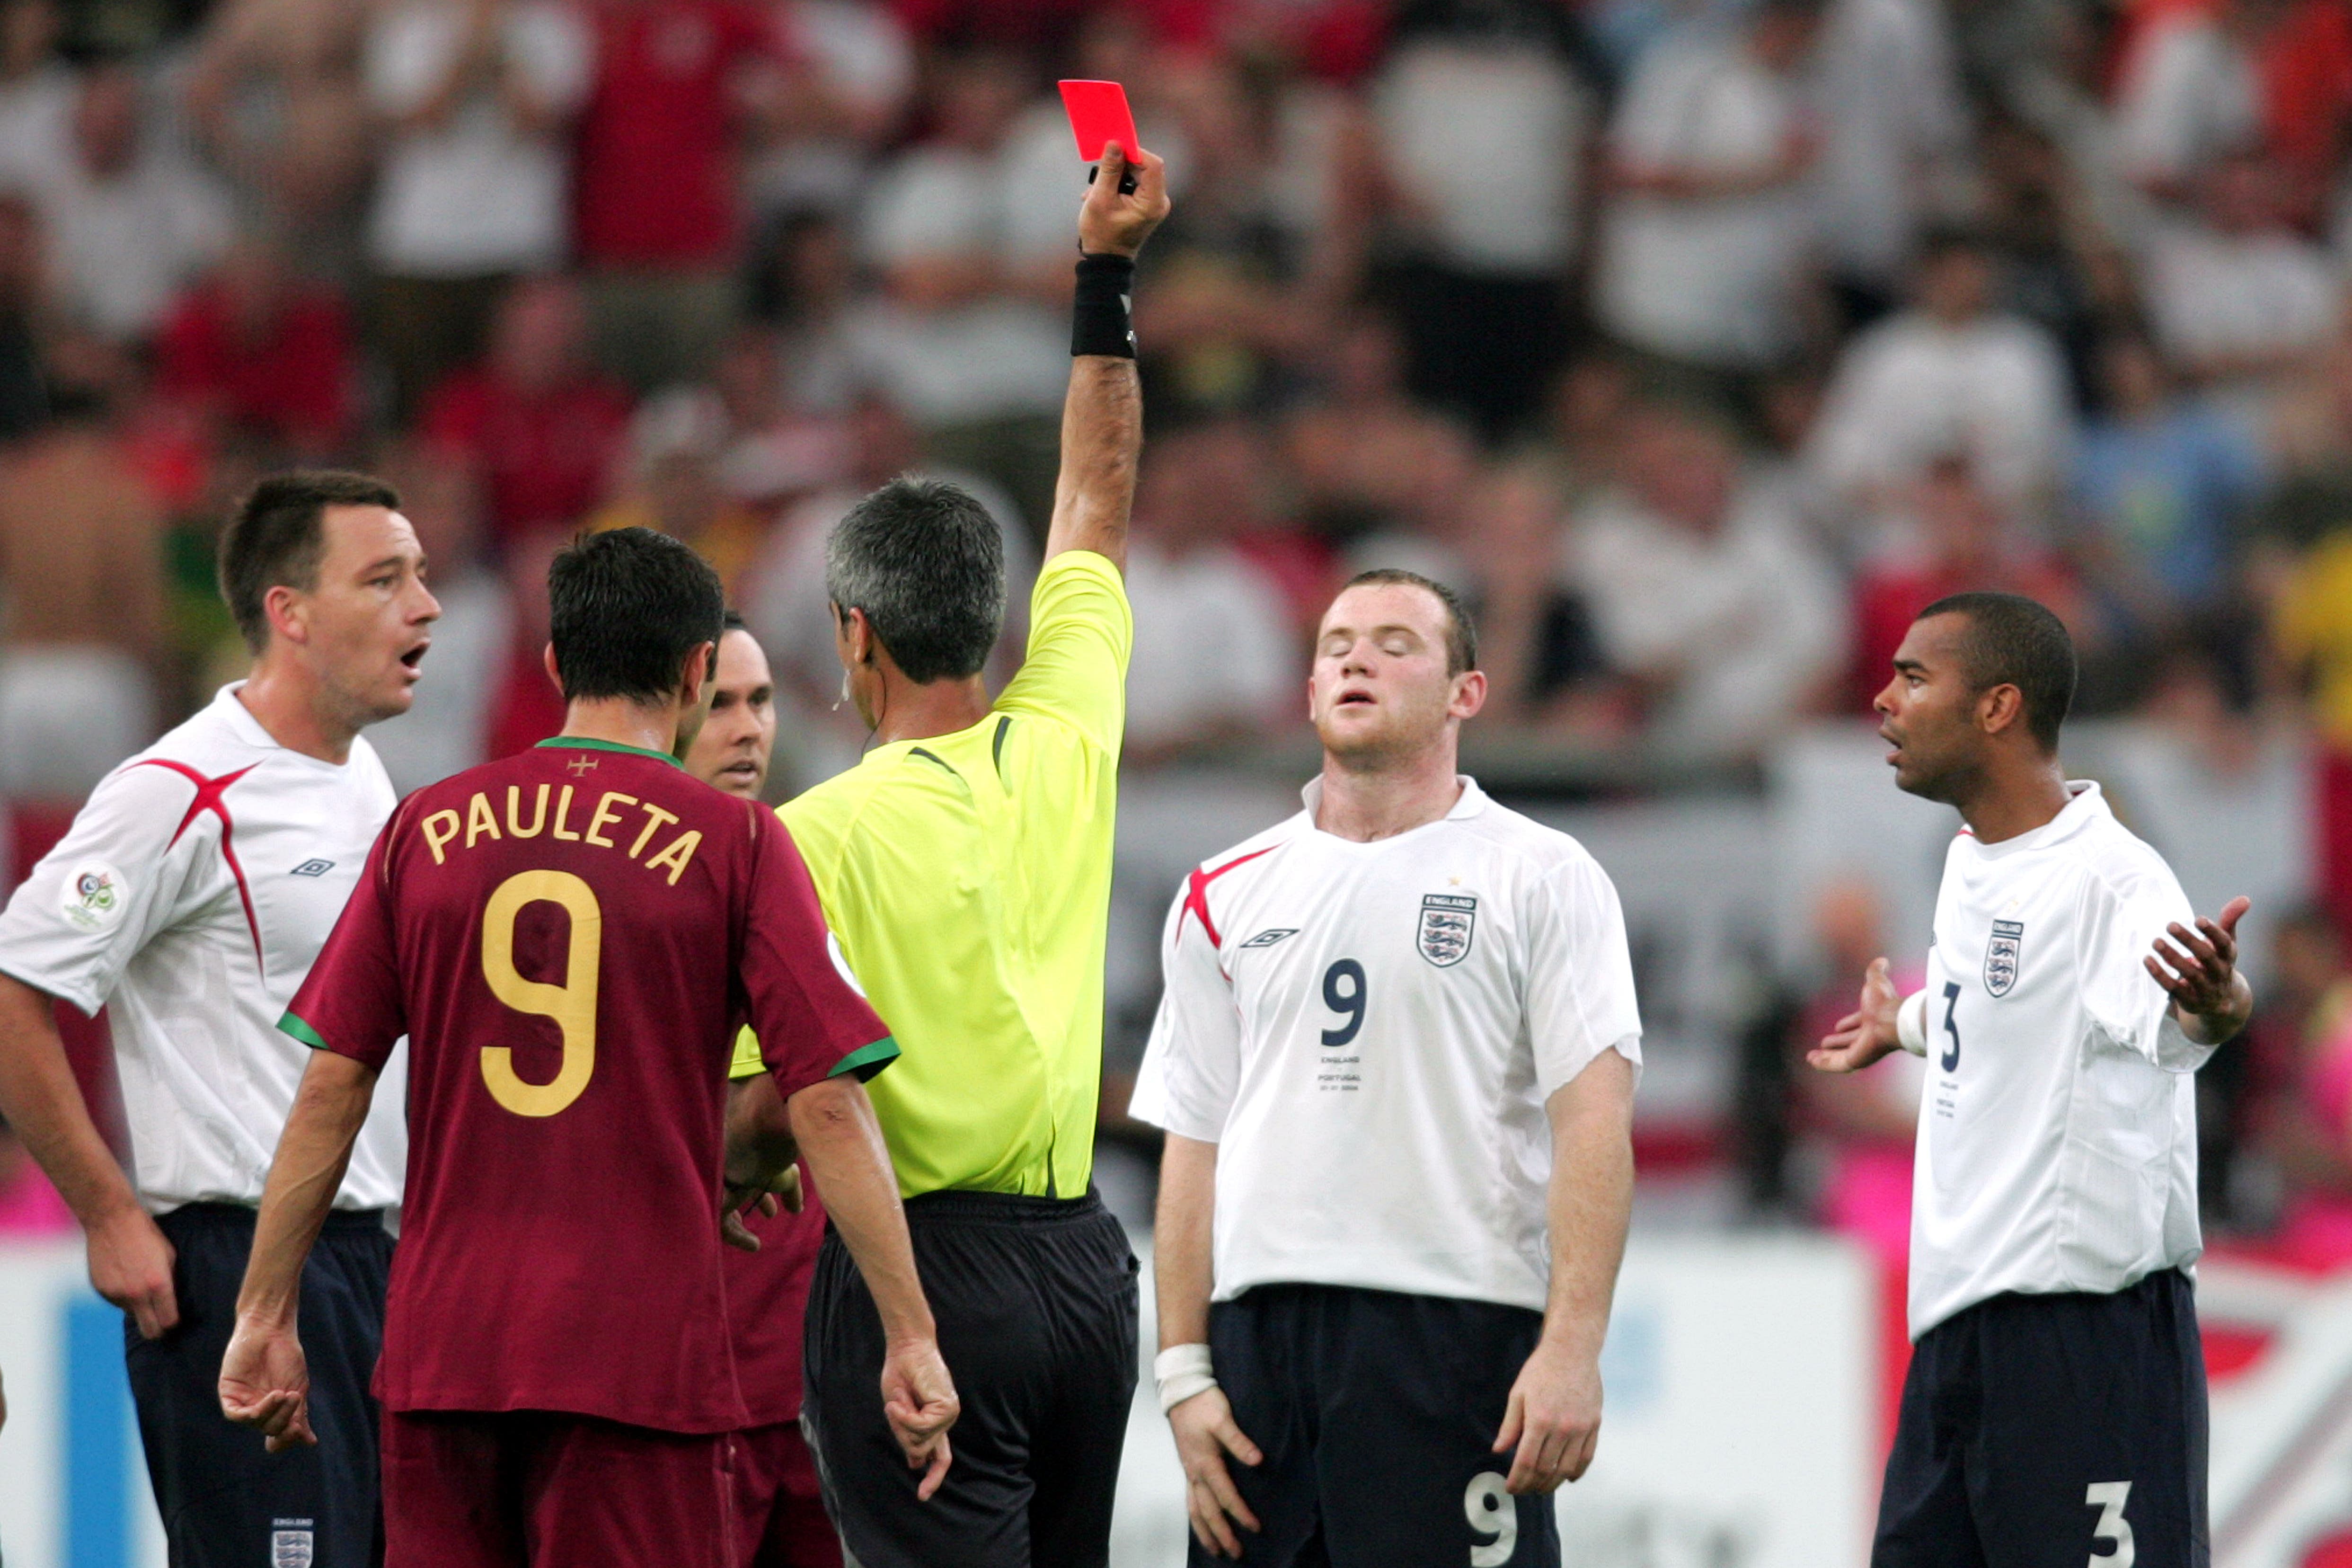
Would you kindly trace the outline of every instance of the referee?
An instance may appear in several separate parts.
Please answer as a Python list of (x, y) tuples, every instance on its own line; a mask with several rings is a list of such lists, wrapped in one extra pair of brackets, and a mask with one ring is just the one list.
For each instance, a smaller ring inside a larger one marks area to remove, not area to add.
[(2067, 632), (2048, 609), (2019, 595), (1969, 592), (1931, 604), (1911, 626), (1876, 703), (1898, 788), (1958, 806), (1965, 825), (1948, 853), (1924, 989), (1899, 998), (1883, 957), (1869, 968), (1859, 1006), (1809, 1058), (1821, 1070), (1854, 1071), (1901, 1047), (1929, 1058), (1919, 1125), (1908, 1293), (1913, 1353), (1882, 1492), (1874, 1568), (2207, 1568), (2206, 1383), (2189, 1271), (2199, 1255), (2194, 1070), (2248, 1021), (2253, 998), (2233, 959), (2242, 898), (2210, 921), (2197, 918), (2163, 859), (2116, 820), (2096, 784), (2065, 779), (2057, 741), (2076, 682)]
[[(805, 1339), (804, 1420), (848, 1557), (863, 1568), (1085, 1568), (1108, 1563), (1113, 1495), (1136, 1371), (1136, 1267), (1119, 1226), (1090, 1188), (1117, 774), (1131, 622), (1121, 577), (1142, 410), (1127, 311), (1136, 253), (1168, 209), (1160, 159), (1112, 145), (1080, 211), (1073, 373), (1062, 430), (1062, 468), (1023, 669), (992, 704), (980, 676), (1005, 608), (1001, 536), (985, 510), (952, 485), (901, 479), (866, 497), (832, 531), (825, 570), (845, 690), (877, 741), (860, 764), (781, 808), (849, 965), (893, 1030), (903, 1054), (871, 1094), (900, 1183), (917, 1260), (963, 1402), (951, 1468), (927, 1502), (873, 1396), (885, 1350), (874, 1304), (837, 1237), (827, 1235), (811, 1287)], [(782, 1123), (763, 1078), (733, 1113), (740, 1126)]]

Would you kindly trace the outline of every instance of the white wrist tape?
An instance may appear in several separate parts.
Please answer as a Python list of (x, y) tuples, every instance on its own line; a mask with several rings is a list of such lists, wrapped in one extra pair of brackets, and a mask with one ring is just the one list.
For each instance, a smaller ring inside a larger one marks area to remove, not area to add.
[(1204, 1343), (1188, 1343), (1171, 1347), (1158, 1353), (1152, 1367), (1163, 1414), (1172, 1410), (1175, 1405), (1219, 1385), (1212, 1371), (1211, 1347)]
[(1899, 1005), (1897, 1016), (1897, 1037), (1902, 1048), (1913, 1055), (1922, 1057), (1927, 1056), (1927, 992), (1924, 988), (1907, 998)]

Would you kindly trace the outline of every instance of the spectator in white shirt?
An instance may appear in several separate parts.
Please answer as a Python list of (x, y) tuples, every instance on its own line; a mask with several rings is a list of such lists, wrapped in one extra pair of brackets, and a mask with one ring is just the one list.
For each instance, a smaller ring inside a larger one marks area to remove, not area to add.
[(2262, 135), (2263, 89), (2256, 52), (2261, 41), (2290, 7), (2281, 0), (2226, 0), (2210, 10), (2183, 7), (2152, 25), (2126, 62), (2117, 95), (2116, 136), (2121, 162), (2129, 174), (2152, 195), (2169, 199), (2189, 195), (2197, 175), (2217, 158), (2254, 146)]
[(1960, 90), (1948, 23), (1934, 0), (1831, 0), (1816, 57), (1822, 130), (1820, 224), (1835, 285), (1846, 298), (1849, 317), (1862, 318), (1892, 305), (1912, 258), (1923, 216), (1939, 195), (1957, 183), (1971, 126)]
[(1792, 717), (1812, 706), (1836, 668), (1846, 637), (1837, 580), (1791, 504), (1787, 487), (1751, 483), (1739, 470), (1736, 447), (1727, 432), (1699, 416), (1654, 404), (1629, 416), (1624, 442), (1625, 489), (1591, 502), (1573, 521), (1567, 546), (1568, 576), (1590, 606), (1604, 658), (1614, 671), (1635, 681), (1649, 706), (1649, 736), (1661, 753), (1678, 760), (1721, 761), (1751, 756)]
[[(852, 331), (864, 372), (925, 430), (929, 447), (950, 461), (982, 468), (1006, 484), (1025, 509), (1042, 516), (1049, 507), (1059, 414), (1067, 378), (1068, 331), (1061, 314), (1038, 295), (1022, 293), (1006, 218), (1004, 138), (1025, 96), (1026, 78), (1018, 60), (978, 51), (941, 62), (935, 107), (937, 134), (902, 153), (881, 171), (868, 195), (863, 236), (866, 258), (881, 270), (887, 297), (863, 314)], [(1074, 153), (1069, 173), (1073, 205), (1084, 192)]]
[(1588, 96), (1570, 68), (1568, 12), (1546, 0), (1442, 0), (1410, 7), (1371, 97), (1380, 150), (1398, 192), (1403, 240), (1412, 262), (1400, 278), (1401, 314), (1410, 339), (1415, 391), (1498, 435), (1537, 412), (1559, 346), (1559, 279), (1576, 257), (1591, 110)]
[(90, 68), (82, 82), (72, 121), (73, 155), (70, 163), (35, 192), (51, 237), (50, 272), (61, 308), (116, 341), (142, 340), (152, 333), (183, 285), (226, 253), (233, 233), (225, 196), (196, 168), (154, 146), (143, 129), (141, 85), (128, 66), (110, 64)]
[(1987, 488), (2011, 502), (2050, 492), (2070, 449), (2073, 412), (2063, 355), (2044, 329), (1993, 307), (1998, 262), (1979, 237), (1958, 230), (1930, 236), (1917, 270), (1914, 306), (1858, 335), (1843, 352), (1812, 437), (1809, 462), (1820, 479), (1847, 505), (1868, 510), (1917, 474), (1929, 460), (1960, 451)]
[(776, 0), (770, 9), (782, 44), (785, 109), (777, 141), (756, 158), (747, 172), (747, 184), (758, 207), (769, 212), (814, 207), (834, 212), (851, 206), (869, 172), (874, 148), (898, 126), (916, 81), (914, 46), (904, 23), (881, 0)]
[(2284, 374), (2317, 357), (2333, 335), (2341, 310), (2341, 285), (2326, 250), (2294, 232), (2283, 219), (2281, 172), (2258, 153), (2243, 153), (2219, 159), (2197, 180), (2197, 210), (2157, 226), (2144, 258), (2146, 291), (2158, 342), (2176, 368), (2251, 419), (2265, 420)]
[(1303, 669), (1282, 590), (1271, 575), (1235, 547), (1233, 540), (1263, 514), (1268, 473), (1260, 437), (1244, 419), (1228, 418), (1155, 437), (1139, 489), (1127, 568), (1127, 589), (1136, 625), (1128, 682), (1126, 759), (1141, 766), (1169, 761), (1204, 745), (1261, 736), (1298, 694)]
[(1608, 193), (1596, 271), (1595, 307), (1602, 326), (1622, 342), (1653, 355), (1718, 371), (1758, 372), (1787, 354), (1801, 341), (1800, 300), (1815, 237), (1808, 181), (1818, 161), (1820, 138), (1807, 107), (1804, 77), (1819, 26), (1819, 0), (1769, 0), (1737, 28), (1692, 30), (1648, 51), (1623, 92), (1607, 137)]
[(591, 77), (593, 38), (572, 8), (554, 0), (396, 0), (376, 14), (366, 40), (364, 79), (372, 110), (389, 133), (369, 224), (368, 258), (376, 274), (380, 348), (394, 376), (396, 410), (404, 417), (438, 377), (478, 355), (499, 290), (511, 274), (554, 269), (565, 260), (569, 172), (567, 124), (584, 97)]
[(74, 74), (54, 54), (60, 19), (54, 0), (0, 0), (0, 184), (17, 188), (37, 187), (66, 172), (72, 161), (70, 126), (76, 94)]

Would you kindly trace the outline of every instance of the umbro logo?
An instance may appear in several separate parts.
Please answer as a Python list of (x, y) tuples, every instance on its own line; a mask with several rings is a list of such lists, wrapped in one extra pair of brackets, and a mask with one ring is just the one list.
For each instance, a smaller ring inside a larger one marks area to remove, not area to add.
[(334, 868), (334, 861), (318, 858), (310, 858), (294, 868), (290, 874), (296, 876), (315, 878), (322, 876)]
[(1258, 933), (1241, 944), (1242, 949), (1269, 948), (1297, 932), (1297, 928), (1272, 928)]

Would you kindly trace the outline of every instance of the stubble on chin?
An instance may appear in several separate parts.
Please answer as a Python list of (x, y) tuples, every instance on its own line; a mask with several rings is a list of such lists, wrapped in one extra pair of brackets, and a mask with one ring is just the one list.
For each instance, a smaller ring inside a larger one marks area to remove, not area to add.
[(1386, 770), (1403, 751), (1394, 737), (1381, 731), (1349, 733), (1318, 725), (1318, 738), (1328, 759), (1344, 772), (1354, 773), (1376, 773)]

